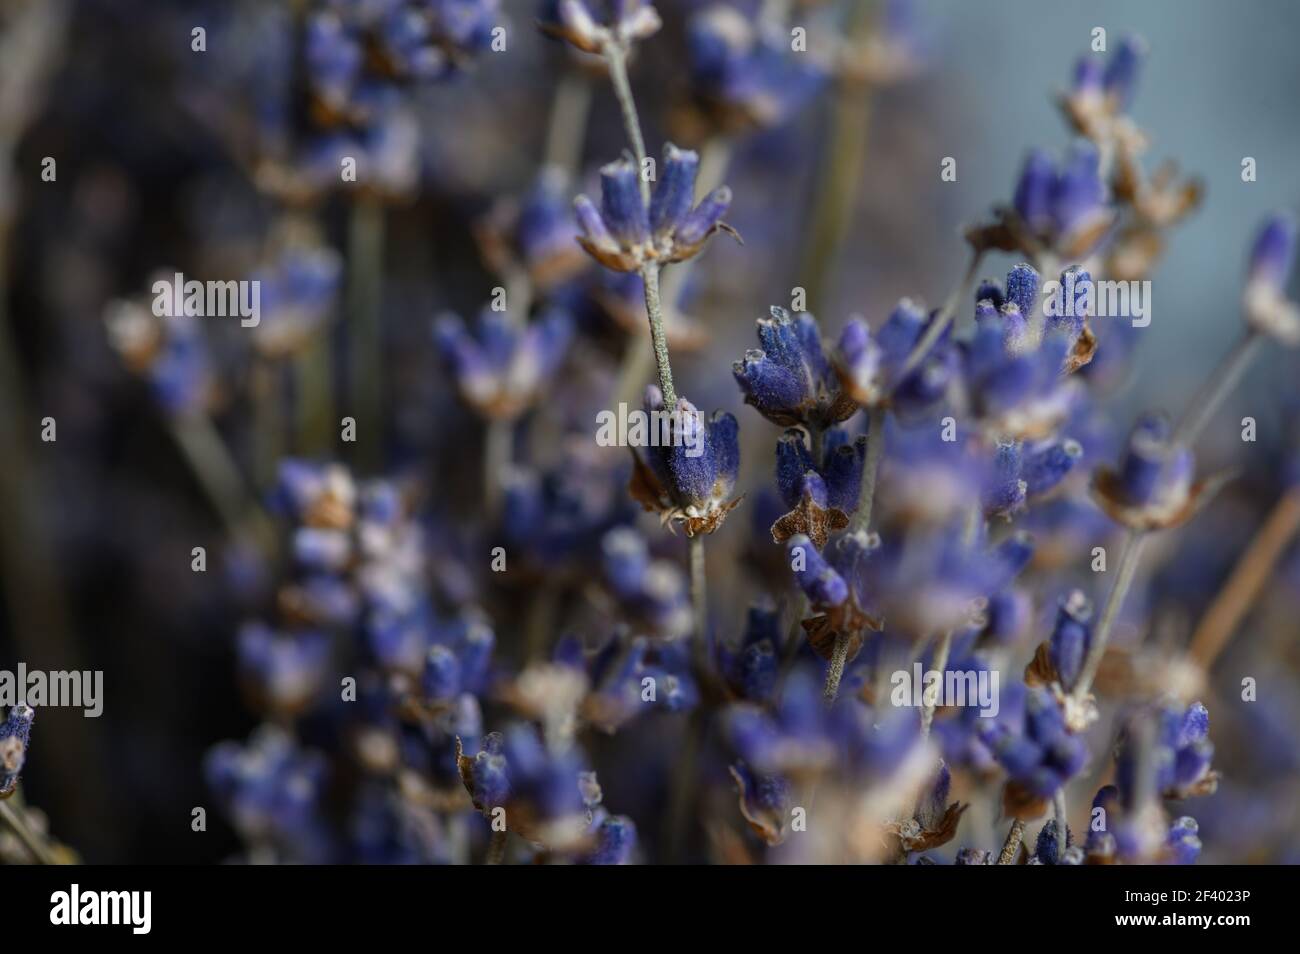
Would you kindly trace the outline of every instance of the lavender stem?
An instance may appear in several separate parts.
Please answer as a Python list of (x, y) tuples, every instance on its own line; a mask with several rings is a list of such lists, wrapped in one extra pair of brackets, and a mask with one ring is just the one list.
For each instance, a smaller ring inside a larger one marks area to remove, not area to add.
[(1072, 694), (1076, 700), (1081, 700), (1087, 693), (1097, 673), (1116, 619), (1133, 581), (1147, 537), (1145, 531), (1129, 529), (1126, 533), (1115, 580), (1108, 594), (1097, 626), (1094, 632), (1079, 677)]

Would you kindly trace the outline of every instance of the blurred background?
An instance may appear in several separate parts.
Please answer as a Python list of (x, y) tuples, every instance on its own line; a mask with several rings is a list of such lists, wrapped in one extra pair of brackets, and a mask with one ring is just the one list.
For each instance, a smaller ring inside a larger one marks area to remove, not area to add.
[[(473, 316), (503, 281), (483, 255), (483, 222), (532, 187), (545, 154), (556, 86), (576, 71), (568, 53), (535, 29), (533, 0), (502, 0), (507, 50), (481, 52), (449, 76), (405, 94), (418, 141), (415, 170), (382, 195), (383, 257), (377, 276), (349, 271), (362, 228), (346, 190), (314, 189), (311, 174), (268, 172), (288, 136), (267, 134), (301, 63), (291, 51), (297, 3), (0, 0), (0, 83), (3, 381), (0, 403), (0, 668), (103, 669), (107, 694), (102, 719), (64, 708), (38, 712), (23, 797), (47, 815), (50, 830), (91, 862), (219, 862), (241, 843), (215, 809), (204, 835), (190, 832), (191, 809), (214, 805), (200, 766), (215, 742), (246, 737), (258, 721), (237, 684), (236, 632), (268, 605), (273, 567), (230, 489), (269, 500), (278, 454), (341, 458), (362, 472), (400, 474), (417, 481), (453, 564), (478, 545), (483, 424), (463, 410), (429, 329), (440, 312)], [(1264, 212), (1300, 206), (1297, 36), (1300, 8), (1283, 0), (1242, 5), (1204, 0), (1072, 2), (921, 0), (909, 5), (918, 69), (872, 93), (841, 246), (827, 257), (809, 307), (834, 331), (854, 312), (877, 322), (904, 295), (938, 306), (968, 259), (960, 229), (1009, 200), (1027, 148), (1061, 149), (1070, 141), (1054, 103), (1094, 27), (1143, 35), (1151, 49), (1132, 114), (1151, 136), (1154, 159), (1172, 158), (1206, 184), (1204, 204), (1174, 232), (1152, 279), (1152, 317), (1134, 366), (1107, 395), (1122, 429), (1147, 404), (1177, 412), (1235, 336), (1246, 248)], [(743, 490), (771, 483), (770, 445), (778, 431), (742, 405), (729, 365), (755, 343), (753, 321), (811, 281), (807, 237), (833, 123), (831, 97), (817, 96), (778, 127), (736, 138), (725, 173), (736, 197), (729, 218), (746, 244), (718, 237), (690, 278), (683, 308), (710, 340), (673, 360), (681, 390), (703, 409), (730, 409), (742, 421)], [(1234, 693), (1242, 672), (1261, 679), (1261, 704), (1218, 722), (1223, 788), (1199, 806), (1206, 861), (1299, 861), (1296, 602), (1300, 602), (1300, 559), (1292, 549), (1266, 599), (1227, 652), (1220, 692)], [(1207, 459), (1238, 466), (1244, 479), (1170, 546), (1182, 562), (1156, 560), (1150, 602), (1168, 601), (1185, 634), (1284, 485), (1299, 357), (1269, 348), (1221, 419), (1255, 415), (1265, 438), (1243, 458), (1232, 426), (1207, 439)], [(166, 370), (141, 373), (122, 308), (147, 302), (155, 274), (237, 278), (274, 270), (283, 248), (328, 250), (309, 309), (333, 352), (280, 357), (266, 321), (260, 338), (232, 321), (209, 321)], [(669, 137), (687, 146), (699, 131), (679, 107), (690, 91), (684, 24), (705, 2), (661, 0), (664, 31), (641, 48), (631, 73), (651, 155)], [(342, 446), (333, 420), (351, 410), (344, 312), (377, 281), (382, 376), (367, 383), (381, 439)], [(538, 457), (601, 404), (582, 401), (613, 384), (624, 337), (616, 323), (587, 317), (566, 374), (574, 395), (533, 444)], [(617, 107), (606, 82), (590, 80), (590, 116), (573, 152), (576, 192), (596, 193), (595, 170), (626, 147)], [(743, 508), (710, 555), (714, 609), (730, 633), (754, 587), (740, 562), (750, 518)], [(479, 580), (477, 599), (493, 619), (501, 655), (520, 659), (524, 621), (510, 590)], [(331, 408), (282, 439), (305, 379), (276, 371), (300, 359), (333, 396)], [(1000, 276), (1016, 258), (994, 255), (981, 272)], [(1244, 156), (1257, 160), (1258, 182), (1241, 182)], [(940, 162), (955, 157), (957, 181), (940, 181)], [(57, 421), (57, 441), (40, 441), (43, 417)], [(193, 547), (206, 548), (207, 572), (191, 570)], [(56, 181), (41, 180), (43, 158), (57, 159)], [(193, 28), (206, 30), (206, 50), (192, 49)]]

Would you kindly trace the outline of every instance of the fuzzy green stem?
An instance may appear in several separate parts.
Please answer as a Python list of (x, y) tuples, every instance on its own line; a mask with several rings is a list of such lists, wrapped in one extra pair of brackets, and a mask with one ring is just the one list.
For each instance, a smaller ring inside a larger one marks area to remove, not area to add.
[(690, 571), (690, 587), (696, 643), (696, 656), (702, 659), (707, 651), (708, 629), (707, 581), (704, 539), (704, 534), (698, 534), (689, 538), (688, 544)]
[(873, 511), (873, 506), (880, 461), (883, 453), (886, 412), (883, 408), (876, 407), (870, 410), (868, 426), (866, 452), (858, 500), (858, 506), (853, 516), (851, 528), (854, 532), (869, 530)]
[(646, 149), (634, 97), (631, 88), (627, 70), (627, 47), (615, 42), (604, 45), (603, 54), (614, 91), (621, 110), (625, 129), (631, 145), (637, 165), (637, 175), (643, 201), (648, 207), (650, 199), (650, 186), (645, 174)]
[(666, 411), (671, 413), (676, 409), (677, 397), (674, 385), (660, 299), (658, 263), (650, 262), (642, 266), (641, 272), (645, 293), (645, 300), (657, 373)]
[[(817, 194), (800, 272), (810, 310), (815, 312), (825, 307), (823, 296), (852, 212), (855, 207), (865, 153), (871, 114), (870, 86), (859, 84), (841, 84), (836, 93), (832, 107), (831, 126), (822, 158), (818, 181), (822, 184)], [(852, 40), (864, 40), (870, 31), (872, 20), (869, 0), (859, 0), (853, 6), (844, 32)]]
[(847, 661), (848, 648), (850, 643), (849, 634), (840, 632), (836, 637), (829, 664), (823, 694), (825, 703), (829, 705), (833, 704), (837, 696), (839, 688)]
[(25, 818), (6, 801), (0, 799), (0, 818), (11, 827), (19, 839), (40, 865), (54, 865), (58, 863), (55, 857), (44, 842), (27, 824)]
[(1019, 819), (1014, 819), (1003, 846), (996, 861), (996, 865), (1009, 865), (1014, 863), (1022, 842), (1025, 823)]
[(960, 283), (953, 291), (927, 329), (921, 339), (909, 354), (895, 380), (902, 381), (916, 368), (930, 351), (951, 322), (961, 302), (966, 299), (984, 254), (982, 250), (972, 252), (971, 259)]
[(939, 641), (931, 668), (940, 675), (940, 682), (929, 689), (924, 693), (923, 704), (921, 711), (921, 733), (923, 738), (928, 737), (933, 720), (943, 675), (945, 671), (951, 649), (952, 631), (950, 630), (943, 634)]
[(348, 239), (350, 279), (349, 286), (348, 317), (350, 384), (349, 402), (356, 425), (358, 467), (364, 473), (372, 472), (379, 466), (382, 441), (382, 404), (380, 396), (384, 378), (381, 315), (385, 226), (384, 208), (377, 196), (358, 195), (352, 206)]
[[(639, 335), (626, 347), (617, 382), (614, 406), (624, 402), (634, 407), (640, 403), (642, 389), (655, 355), (651, 341)], [(732, 154), (731, 142), (720, 136), (714, 136), (701, 147), (695, 192), (706, 192), (721, 184)], [(679, 313), (683, 291), (699, 257), (695, 256), (664, 270), (662, 274), (661, 301), (666, 302), (670, 315)]]
[(592, 85), (586, 76), (576, 70), (571, 70), (562, 75), (556, 90), (547, 132), (544, 157), (546, 164), (563, 170), (571, 176), (579, 169), (592, 96)]
[(488, 865), (500, 865), (504, 863), (507, 852), (509, 834), (508, 830), (493, 830), (484, 863)]
[[(866, 453), (857, 509), (854, 514), (850, 529), (854, 532), (869, 530), (879, 465), (883, 451), (885, 411), (880, 408), (872, 408), (869, 418)], [(828, 705), (835, 701), (846, 663), (851, 633), (837, 633), (824, 687), (824, 699)]]
[(1053, 796), (1053, 804), (1056, 823), (1056, 856), (1058, 864), (1062, 863), (1067, 844), (1067, 830), (1065, 794), (1063, 789), (1058, 789)]
[(1248, 329), (1225, 356), (1190, 404), (1175, 431), (1173, 443), (1188, 446), (1194, 444), (1211, 418), (1238, 384), (1252, 361), (1261, 339), (1259, 334), (1252, 329)]
[(1143, 530), (1127, 530), (1116, 572), (1116, 578), (1108, 594), (1077, 682), (1072, 694), (1076, 700), (1080, 700), (1087, 694), (1097, 673), (1116, 619), (1133, 582), (1147, 536)]

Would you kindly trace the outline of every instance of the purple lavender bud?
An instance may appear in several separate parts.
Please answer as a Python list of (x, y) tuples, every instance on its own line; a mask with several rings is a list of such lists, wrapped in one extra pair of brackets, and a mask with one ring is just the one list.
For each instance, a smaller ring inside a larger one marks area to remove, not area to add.
[(1060, 679), (1062, 687), (1068, 691), (1073, 689), (1080, 673), (1091, 641), (1091, 605), (1082, 592), (1075, 590), (1059, 604), (1056, 622), (1049, 643), (1049, 657)]
[(1026, 453), (1020, 476), (1025, 480), (1027, 496), (1032, 497), (1045, 493), (1054, 488), (1067, 476), (1082, 456), (1082, 446), (1076, 441), (1066, 438), (1037, 445)]
[(1028, 628), (1032, 614), (1032, 602), (1027, 594), (1018, 589), (1006, 589), (990, 595), (985, 613), (986, 623), (983, 634), (991, 643), (1001, 646), (1014, 645)]
[(556, 307), (548, 307), (526, 327), (516, 349), (512, 354), (509, 383), (515, 392), (531, 391), (553, 375), (565, 357), (574, 332), (573, 321), (568, 312)]
[(455, 698), (461, 690), (461, 666), (456, 656), (447, 646), (435, 645), (429, 649), (425, 659), (421, 680), (421, 688), (425, 699), (435, 702), (447, 702)]
[(1079, 58), (1076, 63), (1073, 75), (1072, 90), (1076, 96), (1090, 97), (1101, 93), (1104, 85), (1104, 68), (1096, 58), (1086, 55)]
[(1007, 274), (1006, 297), (1008, 303), (1014, 303), (1025, 320), (1030, 320), (1039, 313), (1039, 297), (1040, 279), (1035, 269), (1027, 263), (1021, 263), (1014, 266)]
[(876, 339), (883, 352), (886, 367), (893, 373), (899, 369), (920, 339), (928, 321), (928, 317), (923, 309), (909, 299), (902, 299), (895, 307), (877, 332)]
[(829, 439), (822, 471), (826, 486), (828, 505), (849, 514), (857, 509), (866, 454), (866, 437), (860, 437), (851, 445), (843, 444), (831, 448)]
[(506, 757), (503, 751), (504, 741), (502, 734), (498, 732), (487, 733), (483, 740), (483, 749), (474, 756), (467, 771), (467, 784), (474, 806), (482, 811), (504, 804), (509, 797), (511, 790)]
[(1087, 315), (1087, 297), (1092, 284), (1092, 278), (1088, 271), (1079, 266), (1071, 266), (1061, 274), (1059, 292), (1051, 310), (1055, 313), (1048, 314), (1046, 325), (1049, 332), (1064, 334), (1072, 344), (1082, 333)]
[(1186, 746), (1179, 747), (1175, 752), (1172, 774), (1172, 787), (1165, 778), (1166, 786), (1180, 790), (1189, 789), (1202, 779), (1209, 773), (1214, 753), (1214, 745), (1205, 739), (1201, 739)]
[(687, 29), (688, 53), (692, 87), (697, 97), (723, 127), (745, 124), (769, 127), (783, 123), (821, 86), (827, 76), (824, 67), (805, 56), (791, 55), (788, 44), (782, 42), (779, 34), (764, 29), (764, 25), (731, 6), (715, 4), (690, 17)]
[(1173, 864), (1186, 865), (1194, 864), (1200, 855), (1202, 844), (1199, 838), (1199, 830), (1197, 822), (1189, 816), (1182, 816), (1173, 822), (1170, 827), (1167, 840), (1167, 844)]
[(991, 552), (991, 559), (986, 560), (984, 569), (989, 582), (986, 588), (990, 590), (1001, 589), (1009, 584), (1031, 561), (1035, 549), (1032, 537), (1024, 531), (1016, 531), (996, 545)]
[(820, 475), (811, 470), (802, 476), (798, 486), (800, 500), (808, 500), (819, 508), (824, 509), (828, 506), (826, 484)]
[(731, 496), (738, 478), (740, 461), (738, 420), (730, 412), (715, 412), (708, 425), (708, 440), (706, 453), (712, 452), (717, 482), (712, 490), (716, 499), (725, 499)]
[(665, 145), (659, 180), (650, 203), (649, 216), (650, 226), (657, 241), (670, 236), (684, 220), (690, 211), (694, 202), (694, 189), (699, 162), (698, 153), (679, 149), (670, 143)]
[[(704, 507), (713, 498), (714, 485), (718, 478), (718, 469), (713, 447), (709, 443), (709, 430), (700, 411), (684, 397), (677, 402), (673, 423), (674, 439), (670, 447), (660, 449), (666, 458), (667, 468), (672, 480), (672, 491), (675, 497), (685, 505)], [(696, 454), (703, 440), (703, 452)]]
[(1297, 240), (1297, 229), (1295, 219), (1286, 215), (1275, 215), (1268, 219), (1257, 234), (1249, 259), (1249, 281), (1279, 291), (1284, 289), (1294, 263)]
[[(1054, 818), (1048, 820), (1040, 832), (1036, 843), (1034, 857), (1039, 863), (1047, 865), (1068, 864), (1072, 861), (1065, 856), (1057, 857), (1057, 843), (1058, 821)], [(1073, 832), (1066, 825), (1066, 854), (1069, 855), (1074, 844)], [(1077, 859), (1073, 863), (1079, 863)]]
[(599, 211), (587, 196), (581, 194), (575, 198), (573, 205), (579, 227), (589, 243), (598, 250), (611, 254), (617, 253), (619, 249), (618, 243), (608, 229)]
[(733, 375), (745, 395), (746, 400), (768, 419), (786, 421), (800, 413), (808, 398), (806, 379), (789, 367), (779, 363), (768, 354), (758, 349), (748, 349), (742, 360), (733, 363)]
[[(1034, 148), (1027, 154), (1015, 188), (1013, 203), (1015, 210), (1031, 231), (1037, 234), (1043, 234), (1049, 231), (1053, 225), (1052, 205), (1056, 174), (1053, 161), (1046, 151)], [(979, 295), (976, 300), (987, 296)]]
[(1181, 726), (1179, 730), (1177, 745), (1181, 746), (1190, 745), (1208, 738), (1209, 720), (1208, 710), (1203, 703), (1198, 701), (1191, 704), (1184, 714)]
[(481, 620), (470, 620), (466, 625), (459, 651), (462, 692), (482, 693), (487, 686), (492, 654), (495, 648), (495, 634), (492, 628)]
[(293, 533), (293, 546), (294, 560), (299, 566), (311, 570), (342, 571), (352, 558), (352, 546), (350, 536), (344, 531), (311, 527), (300, 527)]
[(622, 596), (628, 596), (639, 592), (646, 572), (650, 564), (650, 556), (644, 538), (630, 527), (621, 527), (610, 531), (602, 540), (602, 565), (606, 579), (616, 593)]
[[(532, 265), (569, 252), (572, 247), (574, 238), (573, 224), (570, 218), (569, 186), (567, 174), (555, 167), (546, 167), (522, 203), (514, 231), (515, 240), (526, 262)], [(596, 235), (591, 234), (593, 225), (597, 233), (604, 228), (595, 209), (587, 199), (585, 209), (577, 212), (579, 223), (590, 241), (596, 242)]]
[(1023, 507), (1025, 500), (1025, 484), (1021, 477), (1022, 447), (1020, 442), (999, 442), (995, 452), (991, 470), (982, 497), (984, 510), (987, 515), (1008, 517)]
[(350, 97), (359, 77), (363, 59), (363, 53), (357, 37), (352, 35), (338, 15), (331, 11), (322, 11), (308, 18), (306, 29), (305, 58), (310, 82), (317, 93), (334, 109), (342, 108)]
[(991, 298), (984, 298), (977, 301), (974, 315), (977, 325), (982, 325), (999, 324), (999, 309)]
[(601, 215), (610, 234), (625, 248), (635, 248), (645, 243), (650, 235), (646, 208), (642, 200), (639, 181), (640, 173), (634, 163), (628, 160), (619, 160), (608, 164), (601, 169), (601, 184), (602, 190)]
[(5, 722), (0, 725), (0, 796), (9, 796), (16, 787), (22, 772), (30, 742), (31, 726), (34, 720), (35, 712), (33, 708), (24, 704), (10, 706)]
[(586, 864), (597, 865), (622, 865), (630, 863), (637, 844), (637, 830), (633, 821), (625, 816), (611, 816), (603, 819), (595, 833), (595, 846), (584, 860)]
[(1145, 414), (1139, 418), (1130, 434), (1119, 468), (1119, 479), (1121, 490), (1128, 502), (1134, 505), (1144, 505), (1151, 502), (1157, 495), (1161, 487), (1162, 475), (1170, 454), (1167, 442), (1170, 435), (1168, 420), (1161, 415)]
[(796, 508), (800, 498), (800, 483), (806, 473), (814, 469), (814, 463), (806, 445), (803, 431), (792, 428), (787, 430), (777, 442), (776, 457), (776, 479), (777, 487), (783, 501), (788, 509)]
[(676, 230), (674, 237), (676, 245), (689, 249), (703, 242), (718, 225), (730, 206), (732, 199), (730, 187), (722, 186), (712, 191), (690, 212), (681, 221)]
[(1003, 286), (994, 279), (985, 278), (981, 280), (975, 291), (974, 299), (977, 304), (986, 300), (992, 303), (995, 312), (1000, 309), (1006, 300), (1005, 292)]
[(1076, 139), (1068, 152), (1060, 172), (1055, 181), (1052, 193), (1053, 216), (1058, 232), (1066, 237), (1097, 218), (1104, 210), (1106, 199), (1106, 189), (1100, 174), (1100, 154), (1092, 143)]
[(323, 683), (329, 662), (330, 640), (325, 633), (310, 631), (287, 634), (278, 634), (262, 623), (250, 623), (241, 628), (238, 639), (238, 664), (240, 675), (258, 702), (275, 712), (297, 712), (310, 703)]
[(1104, 87), (1107, 94), (1114, 98), (1121, 110), (1127, 110), (1134, 96), (1141, 66), (1147, 52), (1147, 46), (1144, 40), (1134, 35), (1129, 35), (1121, 38), (1106, 67), (1104, 78)]
[(814, 606), (823, 607), (841, 605), (848, 598), (848, 588), (845, 582), (826, 561), (806, 535), (796, 534), (787, 541), (787, 551), (798, 584)]

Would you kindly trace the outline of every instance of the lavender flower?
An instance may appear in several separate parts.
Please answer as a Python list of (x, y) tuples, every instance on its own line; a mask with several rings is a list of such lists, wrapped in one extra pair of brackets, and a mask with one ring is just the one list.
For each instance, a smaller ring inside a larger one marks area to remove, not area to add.
[(521, 414), (536, 402), (565, 357), (572, 334), (572, 321), (564, 311), (549, 310), (522, 329), (507, 313), (484, 308), (474, 332), (469, 332), (458, 316), (444, 315), (435, 324), (435, 338), (456, 378), (462, 398), (480, 414), (489, 418), (510, 420)]
[(694, 152), (679, 149), (670, 143), (665, 145), (659, 177), (648, 206), (643, 202), (636, 164), (624, 158), (601, 168), (602, 197), (599, 210), (584, 194), (575, 199), (574, 208), (581, 233), (577, 240), (592, 257), (607, 268), (623, 272), (639, 271), (645, 264), (680, 262), (697, 255), (717, 229), (732, 231), (721, 220), (731, 202), (731, 190), (721, 185), (696, 204), (693, 195), (700, 157)]
[(1204, 483), (1193, 483), (1194, 458), (1190, 449), (1172, 443), (1171, 429), (1166, 418), (1155, 414), (1144, 414), (1134, 425), (1117, 469), (1100, 467), (1094, 475), (1093, 488), (1094, 496), (1107, 514), (1120, 523), (1136, 529), (1166, 528), (1180, 524), (1190, 518), (1212, 493), (1212, 487)]
[(775, 423), (789, 426), (796, 425), (823, 430), (847, 419), (858, 409), (851, 398), (842, 392), (830, 361), (824, 351), (816, 321), (811, 315), (801, 314), (793, 317), (785, 309), (773, 306), (770, 317), (758, 319), (757, 328), (761, 348), (747, 351), (743, 359), (733, 364), (733, 373), (745, 394), (746, 403), (753, 405), (762, 415)]
[(772, 538), (781, 544), (797, 533), (807, 534), (818, 548), (824, 547), (830, 533), (848, 526), (848, 516), (857, 509), (866, 449), (866, 438), (859, 438), (849, 445), (847, 433), (839, 429), (830, 431), (823, 440), (823, 461), (814, 463), (802, 430), (789, 429), (777, 443), (776, 477), (778, 490), (789, 511), (772, 524)]
[(687, 34), (692, 92), (708, 116), (722, 129), (770, 128), (784, 124), (826, 82), (826, 70), (806, 55), (791, 55), (788, 36), (748, 17), (730, 5), (714, 4), (693, 15), (688, 23)]
[(650, 0), (544, 0), (540, 17), (540, 25), (543, 31), (566, 41), (581, 51), (597, 54), (601, 53), (610, 45), (626, 48), (634, 41), (648, 38), (658, 32), (662, 24), (658, 14)]
[[(672, 439), (668, 444), (648, 448), (644, 461), (640, 456), (631, 489), (633, 496), (648, 510), (658, 512), (664, 524), (680, 523), (688, 536), (714, 532), (740, 500), (732, 497), (739, 469), (738, 424), (731, 413), (718, 412), (706, 423), (701, 413), (686, 398), (680, 398), (671, 419)], [(647, 386), (645, 408), (650, 415), (665, 413), (662, 395), (656, 386)]]
[(15, 705), (10, 708), (5, 721), (0, 726), (0, 798), (7, 798), (15, 791), (25, 763), (35, 712), (32, 707), (24, 705)]
[(1068, 730), (1061, 707), (1046, 690), (1035, 688), (1025, 690), (1013, 685), (1011, 693), (1004, 690), (999, 716), (981, 729), (980, 737), (1009, 777), (1008, 804), (1042, 803), (1082, 770), (1087, 759), (1087, 750), (1082, 740)]
[(1286, 296), (1286, 284), (1293, 267), (1296, 251), (1296, 223), (1291, 217), (1278, 215), (1267, 219), (1258, 233), (1250, 253), (1248, 277), (1243, 294), (1243, 307), (1248, 325), (1252, 329), (1268, 336), (1287, 346), (1300, 344), (1300, 305)]

